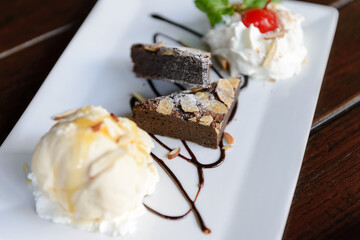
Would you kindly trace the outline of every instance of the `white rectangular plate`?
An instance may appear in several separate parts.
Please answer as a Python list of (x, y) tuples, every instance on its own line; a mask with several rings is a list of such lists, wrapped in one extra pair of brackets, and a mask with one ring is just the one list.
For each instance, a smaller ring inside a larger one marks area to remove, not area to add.
[[(205, 170), (205, 185), (196, 204), (206, 224), (213, 232), (205, 236), (200, 230), (192, 213), (180, 221), (164, 220), (150, 213), (140, 217), (136, 233), (123, 239), (280, 239), (283, 232), (301, 164), (323, 76), (337, 23), (338, 12), (330, 7), (298, 2), (285, 2), (287, 7), (303, 15), (307, 19), (303, 22), (305, 41), (308, 51), (308, 61), (300, 75), (286, 81), (274, 83), (252, 81), (240, 94), (237, 112), (234, 119), (226, 130), (234, 136), (236, 142), (233, 149), (227, 152), (226, 162), (218, 168)], [(100, 105), (121, 116), (130, 116), (129, 98), (133, 92), (139, 92), (148, 97), (154, 96), (146, 81), (135, 77), (130, 57), (130, 45), (138, 42), (151, 43), (154, 32), (161, 32), (196, 46), (201, 46), (200, 39), (187, 32), (164, 22), (151, 18), (150, 13), (158, 13), (205, 34), (209, 27), (204, 14), (197, 10), (192, 0), (176, 1), (161, 0), (157, 1), (135, 0), (129, 1), (103, 0), (98, 2), (55, 66), (30, 104), (0, 149), (0, 239), (7, 239), (108, 239), (98, 234), (85, 232), (37, 218), (32, 195), (26, 184), (23, 164), (30, 162), (33, 150), (37, 142), (54, 123), (49, 117), (66, 110), (87, 105)], [(164, 172), (158, 167), (161, 178), (154, 195), (145, 200), (160, 212), (177, 215), (186, 212), (188, 207), (184, 199)], [(195, 168), (180, 159), (167, 162), (183, 183), (192, 198), (196, 191), (197, 177)], [(207, 149), (194, 144), (189, 144), (202, 162), (213, 162), (219, 151)], [(172, 147), (182, 146), (180, 141), (166, 138), (161, 138)], [(165, 156), (165, 151), (156, 145), (155, 152), (160, 156)], [(168, 83), (162, 83), (164, 94), (169, 93)], [(217, 79), (213, 73), (212, 79)]]

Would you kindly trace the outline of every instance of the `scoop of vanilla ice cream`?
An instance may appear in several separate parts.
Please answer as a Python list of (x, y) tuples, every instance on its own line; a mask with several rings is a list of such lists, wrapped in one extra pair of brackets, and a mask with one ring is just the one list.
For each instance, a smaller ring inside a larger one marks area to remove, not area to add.
[(145, 209), (142, 203), (144, 196), (153, 193), (159, 177), (150, 154), (151, 149), (154, 145), (149, 135), (138, 127), (134, 122), (126, 118), (118, 118), (114, 115), (110, 115), (103, 107), (86, 106), (73, 113), (57, 118), (61, 118), (39, 142), (34, 152), (31, 166), (32, 170), (31, 177), (33, 181), (37, 212), (40, 217), (57, 222), (69, 224), (79, 228), (91, 231), (99, 231), (115, 236), (130, 233), (135, 230), (136, 218), (144, 213)]
[[(252, 23), (248, 28), (242, 23), (240, 15), (236, 14), (225, 24), (218, 24), (214, 29), (210, 30), (204, 38), (204, 40), (210, 47), (213, 55), (217, 55), (222, 57), (230, 63), (230, 70), (231, 76), (235, 77), (241, 74), (247, 75), (254, 79), (267, 79), (282, 80), (287, 79), (300, 72), (303, 63), (307, 54), (307, 50), (304, 45), (303, 32), (301, 25), (304, 18), (297, 14), (290, 11), (284, 7), (279, 5), (271, 5), (269, 8), (275, 11), (281, 27), (274, 32), (262, 33)], [(271, 48), (275, 49), (273, 57), (269, 56), (270, 60), (268, 64), (264, 63), (266, 56), (271, 53)], [(278, 35), (278, 37), (273, 38), (269, 35)]]

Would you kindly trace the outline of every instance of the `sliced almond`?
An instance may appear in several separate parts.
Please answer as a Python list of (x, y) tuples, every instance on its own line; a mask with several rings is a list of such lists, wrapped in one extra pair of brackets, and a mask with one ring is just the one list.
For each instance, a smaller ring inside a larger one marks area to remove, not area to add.
[(281, 38), (284, 37), (285, 33), (289, 32), (287, 30), (283, 30), (283, 29), (279, 31), (271, 34), (269, 34), (265, 36), (264, 37), (265, 40), (269, 40), (277, 38)]
[(217, 95), (222, 102), (228, 107), (230, 107), (234, 99), (234, 89), (231, 83), (226, 79), (220, 79), (218, 82), (217, 86), (215, 92), (216, 90)]
[(195, 95), (195, 97), (201, 101), (205, 102), (209, 101), (210, 97), (210, 94), (207, 92), (197, 92)]
[(29, 166), (25, 163), (24, 162), (23, 168), (26, 176), (27, 176), (29, 172), (28, 167)]
[(207, 102), (206, 101), (205, 107), (209, 110), (215, 113), (223, 114), (227, 113), (228, 109), (224, 104), (219, 101), (215, 100), (211, 100)]
[(227, 70), (229, 67), (230, 66), (229, 61), (228, 61), (224, 58), (220, 56), (216, 56), (217, 59), (220, 64), (221, 67), (225, 70)]
[(196, 100), (192, 98), (194, 96), (190, 95), (184, 95), (180, 101), (181, 108), (186, 112), (195, 112), (199, 111), (199, 109), (196, 104)]
[(164, 42), (162, 41), (158, 42), (157, 42), (151, 45), (144, 45), (144, 49), (150, 51), (154, 52), (159, 48), (164, 46)]
[(173, 110), (174, 104), (168, 99), (161, 99), (157, 108), (156, 111), (162, 114), (166, 115), (170, 115), (172, 112), (172, 108)]
[(204, 92), (198, 92), (194, 95), (199, 99), (202, 98), (204, 96)]
[(116, 122), (119, 122), (119, 120), (117, 116), (113, 113), (110, 114), (110, 115), (112, 119)]
[(229, 133), (225, 132), (224, 133), (224, 137), (226, 140), (230, 145), (234, 144), (234, 139)]
[(91, 126), (91, 129), (95, 132), (99, 131), (103, 122), (103, 121), (96, 123), (95, 125)]
[(237, 88), (241, 81), (240, 78), (236, 77), (232, 78), (229, 78), (228, 80), (233, 87), (234, 89), (238, 89)]
[(52, 118), (53, 120), (57, 121), (67, 117), (78, 112), (78, 109), (74, 109), (67, 111), (63, 113), (57, 115)]
[(172, 151), (168, 153), (167, 157), (169, 158), (167, 159), (172, 159), (178, 156), (180, 152), (180, 147), (178, 147), (172, 150)]
[(24, 170), (26, 179), (26, 184), (31, 184), (32, 182), (32, 180), (28, 178), (29, 170), (28, 171), (28, 166), (25, 162), (23, 168), (24, 166)]
[(216, 135), (217, 133), (218, 135), (220, 131), (219, 130), (219, 129), (215, 128)]
[(193, 118), (189, 118), (188, 121), (194, 122), (198, 122), (197, 121), (196, 117), (191, 117)]
[(222, 149), (224, 150), (228, 150), (232, 148), (232, 146), (230, 145), (225, 145), (227, 146), (223, 146)]
[(204, 116), (199, 119), (199, 123), (206, 126), (210, 126), (210, 125), (213, 121), (213, 117), (211, 116)]
[(269, 65), (275, 55), (277, 48), (277, 41), (275, 40), (273, 40), (266, 55), (262, 64), (263, 67), (265, 67)]
[(162, 51), (162, 55), (174, 55), (174, 50), (170, 48), (166, 49), (163, 53)]
[(202, 87), (198, 87), (194, 88), (187, 90), (187, 92), (191, 93), (199, 91), (205, 89)]
[(147, 99), (147, 98), (142, 95), (142, 94), (135, 92), (134, 91), (133, 96), (141, 103), (142, 103), (148, 100)]

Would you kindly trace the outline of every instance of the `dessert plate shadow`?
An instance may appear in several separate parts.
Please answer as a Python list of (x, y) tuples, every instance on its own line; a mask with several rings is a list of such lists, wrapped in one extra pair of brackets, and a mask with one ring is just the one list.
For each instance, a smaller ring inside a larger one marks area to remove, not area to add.
[[(122, 239), (281, 239), (286, 222), (302, 161), (318, 97), (337, 23), (338, 13), (334, 8), (301, 2), (284, 2), (286, 7), (303, 15), (305, 19), (303, 24), (305, 43), (308, 49), (308, 60), (300, 75), (286, 81), (276, 82), (250, 81), (248, 86), (241, 91), (235, 117), (226, 129), (235, 139), (234, 147), (226, 153), (225, 162), (217, 168), (205, 170), (205, 184), (196, 204), (207, 226), (213, 232), (209, 235), (203, 235), (192, 213), (178, 221), (165, 220), (148, 212), (139, 219), (137, 232)], [(33, 149), (40, 138), (54, 123), (50, 117), (63, 111), (87, 105), (101, 105), (119, 116), (131, 116), (129, 101), (133, 92), (139, 92), (148, 98), (155, 96), (146, 80), (137, 78), (132, 71), (130, 52), (131, 45), (138, 42), (151, 43), (154, 33), (160, 32), (196, 47), (204, 47), (199, 37), (165, 22), (152, 18), (151, 14), (156, 13), (189, 27), (201, 33), (206, 33), (209, 28), (205, 15), (198, 11), (192, 1), (171, 1), (161, 0), (153, 1), (137, 0), (131, 1), (101, 0), (96, 5), (68, 46), (46, 79), (38, 92), (1, 147), (0, 152), (0, 211), (1, 239), (113, 239), (99, 234), (86, 232), (63, 225), (55, 224), (37, 217), (30, 186), (26, 185), (23, 164), (30, 163)], [(173, 215), (182, 214), (188, 210), (188, 205), (166, 174), (159, 168), (160, 180), (154, 195), (145, 199), (148, 204), (165, 214)], [(178, 177), (191, 197), (195, 196), (197, 188), (196, 168), (177, 158), (166, 162)], [(219, 151), (205, 148), (195, 144), (188, 143), (201, 162), (208, 163), (215, 161)], [(156, 83), (164, 95), (176, 89), (169, 83)], [(170, 147), (183, 147), (179, 140), (160, 137)], [(167, 152), (157, 144), (153, 152), (164, 159)], [(212, 72), (212, 81), (217, 81), (217, 76)]]

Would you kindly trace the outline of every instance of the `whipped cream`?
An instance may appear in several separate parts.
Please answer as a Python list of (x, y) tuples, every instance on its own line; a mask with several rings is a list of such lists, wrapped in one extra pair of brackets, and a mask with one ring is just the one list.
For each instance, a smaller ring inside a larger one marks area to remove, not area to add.
[[(307, 54), (307, 50), (304, 45), (303, 36), (303, 32), (301, 25), (304, 18), (298, 14), (291, 12), (283, 6), (276, 5), (272, 5), (268, 7), (275, 12), (278, 18), (281, 29), (263, 34), (252, 23), (248, 28), (242, 23), (240, 15), (236, 14), (224, 24), (217, 24), (214, 29), (210, 30), (204, 38), (204, 40), (210, 47), (213, 55), (221, 56), (230, 63), (230, 74), (234, 77), (240, 74), (247, 75), (254, 79), (265, 79), (282, 80), (287, 79), (300, 72), (303, 63)], [(278, 37), (272, 38), (275, 34)]]
[(112, 236), (128, 234), (134, 232), (136, 228), (136, 219), (146, 211), (142, 203), (144, 196), (153, 193), (155, 186), (159, 179), (158, 174), (149, 152), (154, 146), (149, 134), (137, 127), (134, 122), (126, 118), (119, 118), (109, 114), (103, 107), (86, 106), (67, 116), (62, 117), (39, 142), (34, 152), (31, 165), (32, 173), (28, 175), (32, 180), (34, 187), (34, 194), (36, 202), (36, 210), (39, 216), (57, 223), (69, 224), (78, 228), (90, 231), (98, 231)]

